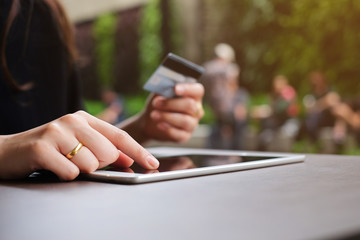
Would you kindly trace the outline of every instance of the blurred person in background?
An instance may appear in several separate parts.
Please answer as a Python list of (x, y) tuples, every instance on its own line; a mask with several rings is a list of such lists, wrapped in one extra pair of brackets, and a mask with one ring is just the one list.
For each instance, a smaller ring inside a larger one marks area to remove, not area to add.
[(215, 58), (204, 64), (205, 72), (201, 80), (205, 87), (205, 101), (210, 107), (214, 115), (214, 121), (208, 141), (208, 148), (227, 149), (242, 149), (247, 122), (247, 115), (248, 93), (243, 89), (239, 87), (239, 81), (240, 69), (236, 63), (235, 65), (235, 53), (233, 49), (230, 45), (223, 43), (215, 45), (214, 52)]
[(118, 124), (122, 121), (125, 120), (125, 106), (123, 98), (113, 90), (109, 89), (104, 89), (102, 92), (102, 101), (106, 106), (105, 110), (95, 116), (102, 120), (112, 124)]
[(260, 120), (260, 130), (258, 136), (258, 143), (257, 150), (268, 150), (268, 145), (275, 139), (275, 135), (281, 131), (282, 134), (285, 134), (289, 137), (293, 137), (297, 132), (298, 128), (298, 124), (296, 120), (299, 110), (297, 103), (297, 94), (295, 90), (289, 83), (287, 78), (283, 75), (275, 76), (272, 82), (272, 92), (269, 105), (258, 106), (253, 109), (251, 116), (255, 119)]
[(226, 83), (226, 68), (235, 61), (235, 52), (233, 48), (229, 45), (225, 43), (218, 43), (214, 48), (214, 58), (204, 64), (205, 71), (201, 79), (201, 81), (205, 88), (205, 100), (210, 106), (214, 111), (215, 115), (219, 108), (218, 104), (226, 94), (225, 81)]
[(226, 75), (227, 81), (226, 86), (228, 94), (227, 98), (229, 102), (223, 106), (228, 105), (227, 109), (227, 113), (223, 114), (229, 119), (225, 123), (221, 134), (225, 144), (224, 148), (229, 149), (244, 149), (245, 145), (244, 143), (247, 129), (248, 121), (249, 93), (245, 89), (240, 86), (239, 81), (240, 73), (240, 69), (237, 64), (230, 64), (226, 70)]
[(339, 94), (332, 89), (331, 88), (327, 81), (324, 73), (320, 71), (312, 71), (309, 76), (309, 81), (311, 88), (311, 93), (305, 96), (303, 100), (304, 105), (305, 109), (305, 117), (299, 132), (298, 139), (300, 139), (305, 136), (309, 138), (312, 142), (318, 142), (320, 135), (321, 131), (325, 128), (332, 128), (332, 139), (336, 145), (341, 146), (344, 138), (344, 123), (339, 119), (335, 117), (332, 111), (332, 107), (340, 103), (341, 99)]
[(63, 180), (73, 180), (82, 172), (91, 172), (111, 164), (121, 167), (129, 167), (135, 161), (147, 169), (156, 169), (160, 163), (145, 149), (140, 144), (152, 139), (179, 142), (187, 141), (198, 124), (199, 120), (204, 114), (201, 103), (204, 90), (201, 84), (197, 83), (175, 85), (175, 92), (179, 98), (169, 99), (156, 95), (150, 95), (143, 111), (116, 126), (107, 123), (83, 111), (84, 107), (81, 94), (80, 81), (77, 72), (77, 53), (74, 42), (72, 27), (69, 22), (65, 10), (58, 0), (0, 0), (0, 108), (2, 112), (0, 120), (0, 179), (12, 179), (25, 177), (37, 170), (50, 170)]

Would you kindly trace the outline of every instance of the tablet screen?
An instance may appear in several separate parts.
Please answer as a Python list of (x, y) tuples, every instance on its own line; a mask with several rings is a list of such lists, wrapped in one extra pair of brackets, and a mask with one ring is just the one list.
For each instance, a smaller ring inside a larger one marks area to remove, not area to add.
[(103, 170), (124, 172), (135, 173), (141, 173), (146, 174), (164, 172), (179, 170), (191, 169), (198, 168), (238, 163), (245, 162), (251, 162), (261, 160), (273, 159), (278, 157), (270, 156), (244, 156), (230, 155), (232, 156), (224, 155), (202, 155), (186, 155), (182, 156), (160, 157), (156, 157), (160, 162), (159, 168), (155, 170), (147, 170), (134, 163), (130, 168), (126, 169), (122, 169), (113, 167), (109, 167)]

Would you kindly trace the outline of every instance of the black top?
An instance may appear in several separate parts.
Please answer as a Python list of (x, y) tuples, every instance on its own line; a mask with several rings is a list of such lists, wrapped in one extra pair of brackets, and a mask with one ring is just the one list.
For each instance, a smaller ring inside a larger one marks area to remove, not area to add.
[[(23, 0), (20, 11), (13, 23), (7, 38), (6, 55), (8, 66), (13, 77), (18, 83), (23, 84), (28, 82), (32, 82), (33, 86), (31, 90), (24, 92), (16, 93), (7, 83), (0, 67), (0, 134), (10, 134), (30, 129), (48, 122), (66, 114), (71, 113), (83, 108), (80, 90), (80, 82), (76, 70), (69, 65), (68, 56), (67, 52), (57, 32), (56, 24), (53, 19), (47, 6), (40, 0), (34, 0), (34, 5), (30, 21), (28, 21), (30, 12), (30, 1)], [(0, 31), (1, 35), (0, 44), (3, 40), (3, 33), (5, 24), (11, 4), (11, 0), (0, 0)], [(27, 29), (28, 31), (28, 40), (25, 42)]]

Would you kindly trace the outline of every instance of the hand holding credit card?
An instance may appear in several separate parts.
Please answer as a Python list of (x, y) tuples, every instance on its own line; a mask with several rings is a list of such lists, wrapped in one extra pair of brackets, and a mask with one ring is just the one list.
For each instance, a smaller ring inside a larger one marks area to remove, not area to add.
[(202, 74), (205, 70), (200, 66), (195, 64), (172, 53), (169, 53), (167, 56), (145, 84), (144, 87), (145, 90), (159, 94), (165, 97), (172, 98), (176, 96), (174, 88), (177, 83), (181, 83), (190, 82), (194, 79), (198, 79)]

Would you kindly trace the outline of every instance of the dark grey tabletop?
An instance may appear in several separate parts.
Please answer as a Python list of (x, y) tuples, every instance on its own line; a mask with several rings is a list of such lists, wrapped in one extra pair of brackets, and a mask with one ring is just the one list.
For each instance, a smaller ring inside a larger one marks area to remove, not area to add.
[(346, 237), (360, 234), (360, 157), (354, 156), (319, 155), (307, 155), (305, 163), (301, 163), (229, 173), (184, 179), (136, 185), (125, 185), (85, 181), (63, 182), (24, 181), (12, 182), (0, 182), (0, 239), (9, 240), (18, 239), (195, 239), (329, 239)]

